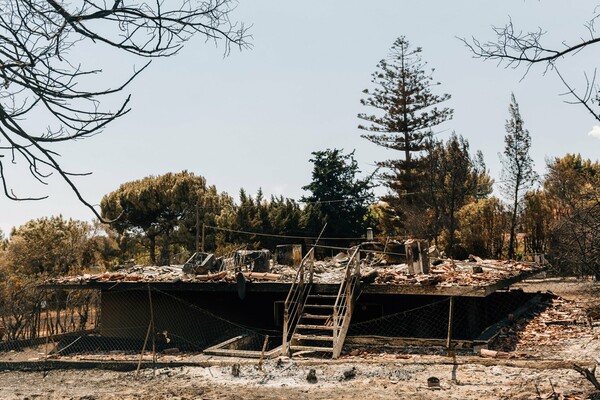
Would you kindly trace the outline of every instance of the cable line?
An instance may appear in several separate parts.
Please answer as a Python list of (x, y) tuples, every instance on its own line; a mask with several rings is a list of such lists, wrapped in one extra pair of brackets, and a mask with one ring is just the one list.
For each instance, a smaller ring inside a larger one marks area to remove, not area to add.
[[(238, 230), (231, 229), (205, 225), (206, 228), (222, 231), (252, 235), (267, 237), (271, 237), (291, 239), (300, 239), (317, 240), (318, 238), (316, 237), (287, 235), (273, 234), (254, 232)], [(362, 240), (366, 238), (361, 237), (355, 238), (349, 237), (325, 238), (321, 237), (320, 240)]]

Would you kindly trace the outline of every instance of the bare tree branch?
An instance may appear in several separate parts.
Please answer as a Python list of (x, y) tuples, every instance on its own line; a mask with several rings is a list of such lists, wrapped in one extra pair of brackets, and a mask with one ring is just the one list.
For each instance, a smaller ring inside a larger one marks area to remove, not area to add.
[[(0, 178), (5, 196), (14, 200), (39, 200), (47, 197), (18, 197), (12, 190), (5, 162), (23, 164), (38, 182), (46, 185), (49, 176), (56, 173), (69, 185), (79, 199), (101, 220), (99, 213), (83, 197), (72, 180), (73, 176), (88, 175), (65, 171), (57, 160), (58, 153), (53, 148), (53, 144), (85, 138), (98, 134), (111, 122), (129, 112), (130, 94), (113, 110), (103, 107), (103, 103), (126, 89), (130, 82), (149, 66), (150, 61), (138, 70), (134, 70), (124, 82), (113, 85), (92, 77), (100, 76), (102, 72), (101, 60), (92, 60), (93, 68), (85, 68), (72, 50), (82, 45), (93, 46), (101, 45), (144, 58), (160, 58), (175, 55), (190, 38), (198, 35), (223, 46), (226, 56), (234, 45), (241, 49), (250, 47), (247, 28), (241, 23), (232, 22), (229, 17), (237, 5), (236, 0), (187, 0), (146, 2), (138, 3), (131, 0), (77, 0), (70, 2), (59, 0), (0, 0)], [(38, 120), (44, 126), (35, 126)]]
[[(524, 31), (516, 29), (511, 19), (504, 27), (491, 27), (496, 37), (489, 41), (481, 41), (474, 37), (470, 39), (459, 38), (477, 59), (494, 60), (508, 68), (525, 68), (524, 78), (534, 65), (545, 65), (544, 74), (551, 70), (555, 70), (558, 74), (561, 81), (566, 87), (568, 94), (573, 95), (576, 99), (575, 103), (581, 104), (593, 115), (596, 120), (600, 121), (600, 89), (595, 83), (595, 79), (589, 80), (586, 74), (586, 89), (583, 96), (577, 95), (573, 85), (568, 83), (564, 77), (558, 73), (557, 65), (567, 56), (575, 56), (585, 49), (592, 47), (600, 42), (600, 38), (595, 30), (595, 22), (600, 16), (595, 9), (592, 18), (584, 24), (587, 31), (586, 37), (581, 37), (570, 43), (564, 40), (559, 46), (548, 46), (544, 41), (546, 33), (541, 27), (534, 31)], [(592, 74), (595, 78), (596, 71)]]
[(595, 375), (595, 367), (591, 370), (581, 367), (575, 364), (574, 363), (573, 368), (587, 379), (596, 389), (596, 390), (600, 390), (600, 383), (597, 379)]

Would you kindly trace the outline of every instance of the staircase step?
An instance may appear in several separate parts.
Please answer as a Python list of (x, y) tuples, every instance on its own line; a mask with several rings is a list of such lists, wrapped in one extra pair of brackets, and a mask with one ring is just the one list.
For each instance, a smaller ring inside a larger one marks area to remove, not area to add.
[(326, 308), (330, 309), (334, 307), (334, 305), (328, 304), (306, 304), (305, 303), (304, 308)]
[(308, 298), (312, 298), (329, 299), (335, 299), (339, 296), (335, 295), (319, 294), (312, 294), (307, 296)]
[(316, 335), (306, 335), (295, 333), (292, 337), (292, 339), (297, 340), (308, 340), (321, 341), (325, 341), (332, 342), (334, 338), (332, 337), (334, 336)]
[(333, 352), (333, 348), (327, 347), (307, 346), (290, 346), (291, 351), (305, 351), (324, 352)]
[(304, 324), (299, 324), (295, 327), (298, 329), (302, 329), (319, 330), (324, 330), (331, 331), (333, 330), (333, 326), (318, 325)]
[(306, 314), (302, 314), (301, 318), (308, 319), (317, 319), (326, 320), (330, 318), (333, 318), (333, 316), (329, 314), (308, 314), (304, 313)]

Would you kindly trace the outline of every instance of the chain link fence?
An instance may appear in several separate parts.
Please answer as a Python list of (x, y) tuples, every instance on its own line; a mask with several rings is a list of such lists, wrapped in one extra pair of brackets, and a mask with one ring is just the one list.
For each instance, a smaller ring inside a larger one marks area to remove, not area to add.
[[(151, 286), (139, 285), (135, 289), (124, 289), (118, 285), (109, 289), (73, 289), (47, 288), (34, 291), (16, 307), (1, 307), (0, 369), (3, 362), (28, 361), (42, 361), (52, 359), (128, 361), (155, 360), (165, 356), (211, 352), (216, 355), (233, 355), (258, 358), (270, 354), (277, 354), (282, 341), (281, 322), (283, 309), (270, 299), (258, 305), (248, 304), (236, 299), (237, 293), (232, 293), (230, 298), (220, 292), (204, 293), (205, 301), (198, 301), (199, 291), (160, 290)], [(353, 349), (363, 347), (392, 347), (413, 353), (437, 353), (460, 348), (466, 343), (471, 343), (468, 350), (485, 329), (504, 319), (534, 296), (520, 291), (510, 292), (498, 292), (484, 298), (464, 297), (422, 296), (418, 298), (409, 296), (382, 296), (375, 298), (360, 295), (357, 301), (355, 315), (349, 327), (344, 354), (352, 353)], [(238, 304), (246, 304), (245, 309), (232, 314)], [(369, 314), (372, 305), (378, 312)], [(247, 321), (256, 322), (252, 327)], [(331, 357), (330, 353), (321, 357)]]
[[(210, 347), (229, 340), (225, 350), (243, 350), (248, 355), (268, 353), (281, 344), (281, 333), (247, 327), (227, 320), (193, 303), (193, 296), (185, 293), (170, 293), (149, 287), (136, 290), (61, 289), (42, 289), (32, 293), (26, 309), (0, 308), (0, 319), (2, 323), (0, 346), (0, 370), (3, 363), (43, 361), (60, 359), (83, 360), (131, 361), (151, 356), (154, 361), (161, 356), (200, 352)], [(214, 302), (219, 302), (217, 294)]]
[(61, 337), (72, 333), (93, 332), (98, 326), (100, 315), (100, 291), (84, 290), (37, 290), (29, 291), (25, 290), (11, 299), (4, 299), (3, 305), (0, 309), (0, 340), (0, 350), (4, 351), (17, 350), (32, 344), (40, 343), (51, 337)]

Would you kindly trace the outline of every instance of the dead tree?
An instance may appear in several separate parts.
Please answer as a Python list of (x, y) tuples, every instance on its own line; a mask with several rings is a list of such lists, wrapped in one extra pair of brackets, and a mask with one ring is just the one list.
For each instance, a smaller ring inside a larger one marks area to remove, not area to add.
[(576, 273), (581, 276), (592, 274), (597, 276), (600, 275), (600, 238), (597, 236), (600, 229), (600, 197), (586, 202), (581, 202), (576, 209), (572, 210), (569, 215), (556, 222), (552, 235), (554, 253), (560, 256), (561, 272), (565, 272)]
[(223, 45), (227, 55), (233, 45), (242, 48), (249, 46), (247, 30), (244, 24), (230, 21), (230, 15), (237, 3), (233, 0), (182, 0), (163, 2), (136, 2), (124, 0), (76, 0), (72, 2), (57, 0), (0, 0), (0, 177), (5, 195), (12, 200), (32, 200), (45, 198), (22, 196), (14, 194), (10, 168), (28, 168), (33, 178), (45, 185), (50, 175), (57, 174), (69, 185), (79, 199), (100, 219), (100, 215), (82, 196), (73, 181), (74, 176), (87, 174), (68, 171), (61, 166), (56, 146), (61, 143), (85, 138), (100, 133), (109, 123), (129, 112), (130, 94), (120, 99), (116, 108), (110, 109), (105, 105), (107, 101), (114, 102), (111, 98), (123, 91), (131, 81), (149, 65), (150, 60), (141, 68), (134, 70), (121, 82), (105, 82), (97, 78), (102, 72), (102, 57), (83, 57), (79, 50), (87, 45), (91, 52), (101, 46), (146, 59), (174, 56), (187, 40), (196, 35)]

